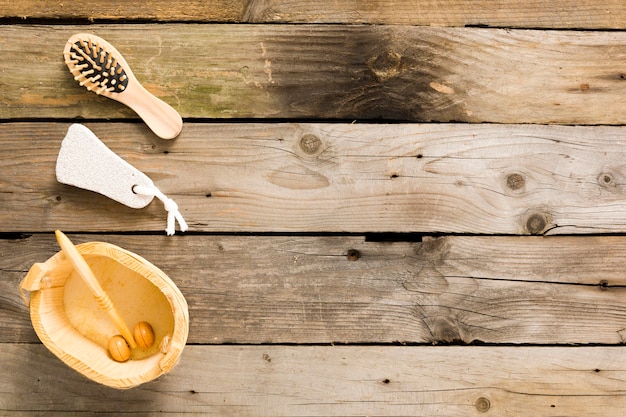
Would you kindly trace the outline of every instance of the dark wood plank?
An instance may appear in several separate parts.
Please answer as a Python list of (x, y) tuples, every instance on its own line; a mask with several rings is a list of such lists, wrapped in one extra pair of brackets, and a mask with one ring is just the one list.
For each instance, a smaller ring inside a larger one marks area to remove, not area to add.
[(275, 0), (251, 1), (246, 12), (246, 19), (255, 22), (341, 23), (402, 24), (440, 26), (469, 26), (473, 25), (506, 27), (557, 28), (624, 28), (623, 8), (619, 2), (586, 0), (573, 2), (566, 0), (547, 1), (537, 0), (532, 1), (478, 0), (467, 1), (459, 0), (400, 0), (376, 0), (343, 2), (329, 1)]
[(357, 347), (316, 346), (308, 347), (264, 346), (187, 346), (177, 367), (168, 375), (132, 390), (116, 391), (90, 382), (65, 366), (40, 345), (3, 344), (0, 363), (5, 374), (0, 383), (0, 411), (5, 415), (29, 415), (43, 413), (47, 415), (88, 414), (178, 415), (315, 416), (342, 415), (446, 416), (517, 415), (548, 416), (562, 415), (588, 417), (619, 416), (626, 406), (626, 396), (621, 388), (626, 382), (626, 362), (622, 347)]
[[(574, 127), (521, 125), (413, 124), (381, 125), (347, 124), (186, 124), (179, 139), (165, 142), (154, 136), (144, 124), (109, 123), (89, 125), (97, 136), (123, 158), (153, 179), (160, 189), (177, 202), (192, 232), (411, 232), (427, 233), (534, 234), (622, 233), (626, 232), (625, 167), (625, 127)], [(52, 231), (57, 228), (69, 231), (164, 231), (166, 212), (158, 200), (141, 210), (128, 208), (96, 193), (57, 183), (54, 164), (69, 123), (4, 123), (0, 127), (0, 221), (5, 232)]]
[(33, 0), (10, 1), (0, 0), (0, 17), (11, 17), (45, 19), (121, 20), (126, 19), (166, 21), (285, 23), (331, 23), (396, 24), (438, 26), (463, 26), (474, 25), (503, 27), (601, 29), (624, 29), (625, 15), (621, 2), (610, 0), (579, 0), (574, 2), (567, 0), (503, 1), (474, 0), (470, 2), (459, 0), (373, 0), (355, 2), (284, 0), (268, 0), (236, 1), (214, 0), (209, 1), (181, 0), (175, 2), (159, 0), (133, 1), (112, 0), (105, 2), (84, 1), (72, 3), (71, 7), (59, 2), (47, 2), (43, 8), (41, 1)]
[[(360, 237), (198, 236), (69, 235), (75, 243), (97, 240), (111, 242), (134, 252), (153, 262), (175, 281), (187, 299), (191, 316), (189, 342), (193, 344), (250, 343), (437, 343), (460, 342), (558, 344), (585, 343), (622, 344), (626, 335), (626, 307), (623, 302), (625, 291), (626, 237), (471, 237), (449, 236), (417, 242), (372, 242)], [(6, 342), (36, 342), (27, 311), (18, 293), (18, 284), (34, 262), (43, 262), (59, 249), (51, 233), (18, 239), (0, 240), (0, 276), (2, 300), (0, 337)]]
[(0, 54), (12, 58), (0, 62), (3, 86), (0, 92), (0, 119), (31, 118), (136, 118), (135, 114), (121, 104), (88, 92), (73, 80), (62, 59), (63, 45), (74, 32), (88, 30), (102, 36), (118, 48), (145, 87), (173, 106), (186, 118), (270, 118), (487, 122), (510, 123), (625, 124), (626, 86), (624, 67), (626, 32), (544, 31), (395, 26), (299, 25), (236, 25), (138, 24), (134, 25), (47, 26), (0, 26)]
[(24, 19), (50, 19), (54, 20), (83, 19), (91, 21), (102, 20), (122, 20), (187, 21), (218, 22), (226, 22), (241, 21), (245, 9), (249, 1), (243, 0), (212, 0), (208, 1), (188, 0), (167, 1), (161, 0), (152, 0), (130, 1), (126, 0), (94, 1), (86, 1), (74, 2), (70, 5), (59, 2), (44, 2), (33, 0), (22, 0), (18, 1), (0, 0), (0, 17), (16, 17)]

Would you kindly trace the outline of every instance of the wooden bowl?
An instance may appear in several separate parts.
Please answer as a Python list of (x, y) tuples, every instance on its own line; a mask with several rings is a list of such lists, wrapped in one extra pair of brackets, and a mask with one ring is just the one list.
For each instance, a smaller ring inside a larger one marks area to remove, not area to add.
[(101, 242), (90, 242), (76, 246), (124, 320), (131, 328), (141, 321), (146, 321), (152, 325), (155, 335), (155, 344), (147, 349), (136, 348), (132, 350), (131, 359), (126, 362), (118, 362), (112, 359), (107, 348), (110, 337), (119, 333), (109, 317), (102, 310), (87, 287), (63, 252), (59, 252), (44, 263), (35, 263), (20, 285), (23, 297), (26, 301), (25, 291), (30, 291), (30, 310), (32, 324), (39, 338), (49, 350), (70, 367), (96, 382), (119, 389), (130, 388), (154, 379), (168, 372), (177, 364), (187, 340), (189, 321), (187, 303), (180, 291), (167, 275), (142, 257), (114, 245)]

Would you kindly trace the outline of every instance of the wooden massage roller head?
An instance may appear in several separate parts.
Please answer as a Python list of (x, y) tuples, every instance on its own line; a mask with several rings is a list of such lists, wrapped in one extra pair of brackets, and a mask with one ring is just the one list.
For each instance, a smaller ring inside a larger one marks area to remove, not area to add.
[(152, 130), (155, 134), (164, 139), (171, 139), (177, 136), (182, 129), (182, 118), (171, 106), (153, 95), (144, 88), (134, 76), (128, 64), (123, 57), (113, 46), (103, 39), (92, 34), (78, 33), (69, 38), (64, 49), (64, 61), (77, 82), (88, 90), (123, 103), (135, 111)]

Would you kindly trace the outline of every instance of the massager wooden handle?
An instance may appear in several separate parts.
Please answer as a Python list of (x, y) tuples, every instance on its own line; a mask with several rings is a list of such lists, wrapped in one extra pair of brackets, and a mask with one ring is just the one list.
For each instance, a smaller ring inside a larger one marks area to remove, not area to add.
[(55, 235), (59, 245), (72, 265), (91, 292), (100, 307), (111, 319), (123, 337), (131, 348), (136, 348), (137, 346), (130, 330), (121, 317), (114, 306), (108, 295), (101, 286), (97, 279), (84, 259), (70, 240), (65, 234), (56, 229)]

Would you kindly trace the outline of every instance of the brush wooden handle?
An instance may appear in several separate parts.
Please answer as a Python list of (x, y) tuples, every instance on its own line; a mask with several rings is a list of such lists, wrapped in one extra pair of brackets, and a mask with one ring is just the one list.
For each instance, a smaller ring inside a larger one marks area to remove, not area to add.
[(183, 126), (183, 122), (179, 113), (168, 104), (158, 98), (148, 91), (132, 76), (124, 93), (115, 95), (111, 97), (134, 110), (155, 134), (163, 139), (172, 139), (179, 135)]
[(153, 131), (158, 136), (164, 139), (172, 139), (178, 135), (182, 129), (182, 118), (172, 107), (149, 92), (140, 84), (122, 55), (113, 46), (103, 39), (87, 33), (78, 33), (69, 38), (63, 53), (65, 61), (68, 68), (80, 85), (97, 94), (114, 99), (126, 105), (135, 111)]
[(65, 234), (56, 229), (55, 233), (57, 241), (59, 245), (78, 273), (85, 283), (89, 288), (100, 307), (104, 311), (108, 314), (118, 330), (132, 349), (137, 347), (131, 332), (115, 308), (111, 300), (100, 284), (88, 265), (84, 259), (70, 240)]

